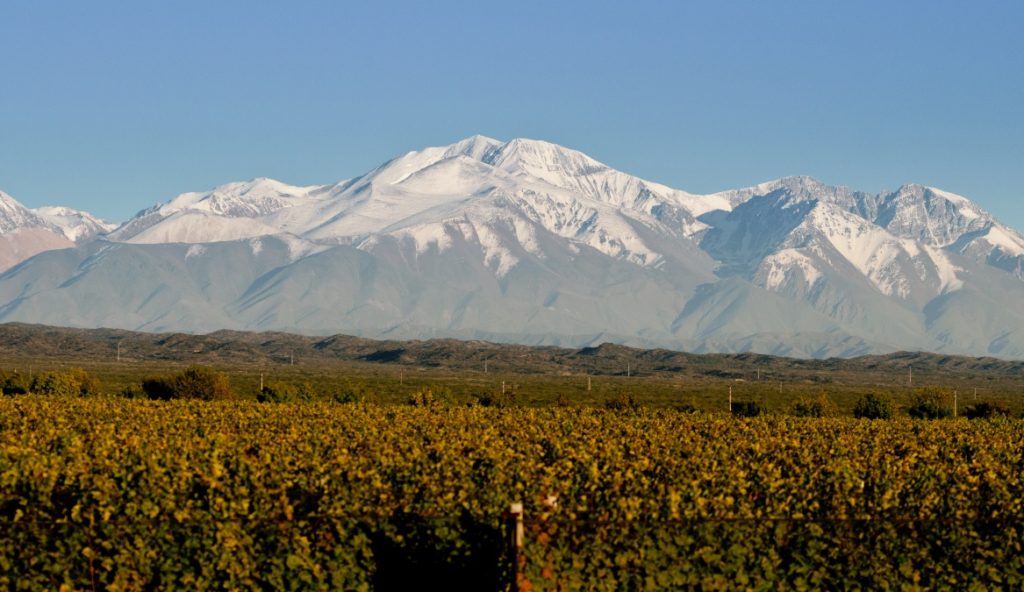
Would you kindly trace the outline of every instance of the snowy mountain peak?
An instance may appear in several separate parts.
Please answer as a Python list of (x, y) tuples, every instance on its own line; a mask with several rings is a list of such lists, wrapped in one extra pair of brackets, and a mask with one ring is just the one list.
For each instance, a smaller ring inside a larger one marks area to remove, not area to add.
[(49, 223), (34, 212), (23, 205), (7, 193), (0, 191), (0, 234), (14, 231), (23, 228), (46, 228), (51, 229)]
[(48, 222), (60, 229), (65, 237), (73, 242), (80, 242), (97, 236), (106, 234), (115, 229), (117, 225), (98, 218), (87, 212), (66, 207), (52, 206), (46, 206), (33, 209), (35, 213)]
[(611, 170), (607, 165), (603, 164), (581, 152), (544, 141), (521, 138), (517, 138), (510, 141), (485, 156), (484, 162), (509, 172), (529, 175), (552, 183), (557, 186), (564, 186), (565, 177), (580, 177)]
[(112, 240), (148, 243), (161, 242), (208, 242), (243, 238), (279, 233), (283, 230), (270, 227), (258, 220), (280, 211), (315, 200), (310, 195), (324, 186), (297, 187), (264, 176), (247, 181), (223, 184), (205, 192), (192, 192), (181, 194), (169, 201), (144, 210), (109, 234)]
[[(117, 326), (158, 330), (208, 330), (220, 327), (363, 333), (389, 336), (452, 335), (554, 343), (568, 335), (709, 351), (736, 350), (822, 356), (908, 348), (1024, 357), (1024, 238), (961, 196), (914, 183), (877, 195), (826, 184), (810, 176), (785, 177), (751, 187), (699, 196), (618, 171), (581, 152), (543, 141), (520, 138), (506, 142), (476, 135), (454, 143), (405, 153), (358, 177), (328, 185), (300, 187), (263, 177), (183, 194), (140, 213), (100, 241), (86, 241), (74, 223), (109, 229), (89, 215), (62, 208), (27, 209), (0, 193), (0, 227), (18, 227), (0, 235), (0, 270), (19, 265), (0, 277), (0, 320)], [(37, 252), (68, 249), (36, 258)]]
[(474, 135), (448, 146), (443, 157), (450, 158), (458, 155), (462, 155), (477, 160), (484, 160), (487, 155), (502, 145), (500, 141), (481, 135)]
[(296, 187), (268, 178), (263, 177), (244, 182), (237, 182), (220, 185), (207, 192), (181, 194), (160, 208), (162, 214), (169, 215), (182, 210), (204, 211), (231, 217), (257, 217), (287, 207), (304, 198), (316, 187)]
[(989, 214), (962, 196), (918, 184), (905, 184), (893, 193), (878, 195), (873, 223), (885, 228), (897, 236), (916, 239), (933, 246), (946, 246), (955, 242), (965, 234), (977, 231), (991, 223), (992, 219)]

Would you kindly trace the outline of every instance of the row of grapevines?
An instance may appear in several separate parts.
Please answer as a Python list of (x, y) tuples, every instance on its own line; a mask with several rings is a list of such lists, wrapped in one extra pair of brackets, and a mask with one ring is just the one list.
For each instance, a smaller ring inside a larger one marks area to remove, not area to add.
[(594, 409), (402, 407), (310, 403), (274, 404), (30, 397), (0, 398), (0, 589), (134, 589), (151, 588), (396, 589), (431, 581), (474, 590), (504, 588), (510, 577), (501, 515), (511, 501), (525, 502), (527, 534), (521, 582), (535, 589), (611, 589), (831, 587), (1021, 587), (1022, 581), (1024, 422), (968, 422), (870, 421), (773, 417), (746, 420), (666, 411), (623, 413)]

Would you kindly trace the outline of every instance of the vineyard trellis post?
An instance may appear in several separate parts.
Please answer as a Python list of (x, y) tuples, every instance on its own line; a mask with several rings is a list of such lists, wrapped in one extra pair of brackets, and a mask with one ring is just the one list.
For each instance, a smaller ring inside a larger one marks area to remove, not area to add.
[(507, 524), (509, 533), (508, 548), (510, 563), (510, 589), (514, 592), (518, 592), (520, 588), (519, 583), (524, 556), (522, 552), (524, 543), (524, 535), (523, 504), (519, 502), (512, 502), (509, 507)]

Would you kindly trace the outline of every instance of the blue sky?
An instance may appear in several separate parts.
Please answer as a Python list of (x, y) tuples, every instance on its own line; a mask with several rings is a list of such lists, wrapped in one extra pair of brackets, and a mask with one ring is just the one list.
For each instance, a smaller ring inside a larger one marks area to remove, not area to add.
[(183, 192), (263, 175), (296, 184), (326, 183), (357, 175), (399, 153), (480, 133), (502, 139), (525, 137), (544, 139), (578, 149), (622, 170), (693, 192), (709, 192), (799, 173), (869, 191), (892, 189), (905, 182), (919, 182), (967, 195), (1017, 229), (1024, 229), (1021, 183), (1024, 169), (1024, 2), (530, 2), (101, 2), (35, 1), (0, 3), (0, 188), (30, 206), (63, 203), (120, 221), (140, 209)]

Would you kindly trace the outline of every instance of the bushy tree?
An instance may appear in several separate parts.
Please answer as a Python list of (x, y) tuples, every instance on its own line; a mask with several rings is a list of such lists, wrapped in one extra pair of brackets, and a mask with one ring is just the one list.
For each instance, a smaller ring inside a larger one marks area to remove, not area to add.
[(854, 417), (866, 419), (891, 419), (895, 413), (891, 401), (874, 393), (870, 393), (859, 399), (854, 408)]
[(1001, 404), (988, 402), (981, 402), (967, 407), (964, 411), (964, 416), (970, 419), (991, 419), (1001, 417), (1008, 417), (1010, 414), (1010, 410)]
[(193, 365), (176, 376), (173, 382), (177, 398), (205, 400), (225, 399), (231, 397), (231, 390), (229, 382), (225, 375), (209, 367)]
[(79, 384), (79, 393), (82, 395), (95, 395), (101, 393), (101, 384), (98, 378), (97, 378), (81, 368), (76, 368), (69, 369), (68, 374)]
[(309, 384), (305, 384), (299, 387), (289, 384), (280, 382), (272, 382), (265, 385), (260, 393), (256, 394), (258, 402), (273, 403), (278, 403), (291, 402), (303, 400), (308, 400), (313, 399), (312, 388)]
[(231, 398), (232, 392), (227, 376), (209, 367), (194, 365), (175, 375), (151, 377), (143, 381), (142, 388), (149, 398), (159, 400), (182, 399), (213, 400)]
[(952, 413), (946, 402), (951, 400), (953, 395), (951, 391), (937, 387), (917, 388), (912, 396), (910, 404), (907, 409), (908, 414), (912, 417), (920, 419), (940, 419), (949, 417)]
[(152, 376), (143, 380), (141, 384), (142, 389), (148, 399), (159, 400), (169, 400), (175, 398), (175, 392), (172, 377), (166, 376)]
[(30, 391), (35, 394), (46, 395), (69, 396), (79, 394), (79, 384), (73, 377), (66, 373), (50, 372), (40, 372), (34, 376), (31, 384)]
[(16, 372), (5, 372), (0, 374), (0, 392), (4, 395), (16, 395), (25, 394), (30, 391), (31, 382), (26, 375)]
[(78, 395), (92, 395), (100, 393), (100, 383), (97, 379), (81, 368), (73, 368), (65, 372), (42, 372), (36, 375), (31, 382), (29, 389), (33, 394), (71, 396)]
[(827, 393), (823, 392), (815, 399), (805, 398), (796, 402), (793, 407), (793, 415), (800, 417), (833, 417), (838, 415), (838, 409), (834, 402), (828, 397)]

